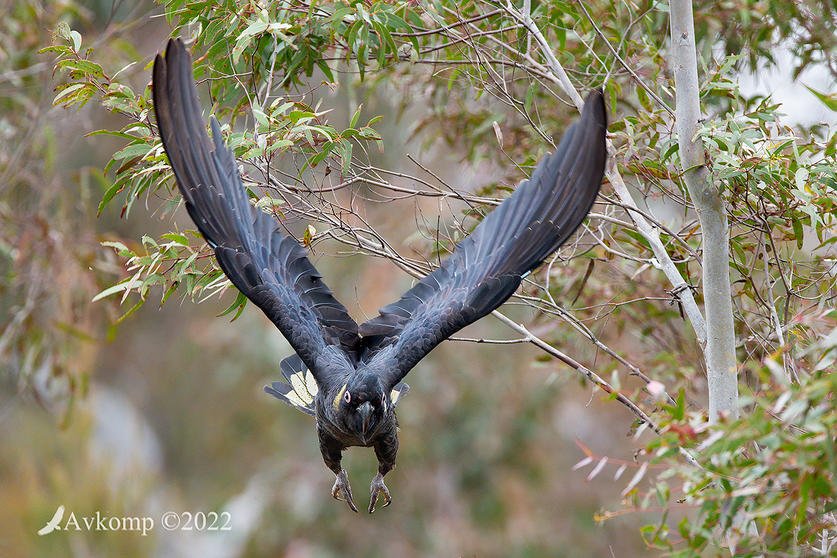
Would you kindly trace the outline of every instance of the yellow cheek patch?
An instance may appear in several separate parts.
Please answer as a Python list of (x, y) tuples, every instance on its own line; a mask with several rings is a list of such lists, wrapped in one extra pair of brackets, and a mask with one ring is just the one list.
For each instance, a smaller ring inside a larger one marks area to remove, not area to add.
[(347, 384), (344, 384), (339, 391), (336, 396), (333, 402), (333, 406), (336, 410), (339, 407), (341, 399), (347, 387)]

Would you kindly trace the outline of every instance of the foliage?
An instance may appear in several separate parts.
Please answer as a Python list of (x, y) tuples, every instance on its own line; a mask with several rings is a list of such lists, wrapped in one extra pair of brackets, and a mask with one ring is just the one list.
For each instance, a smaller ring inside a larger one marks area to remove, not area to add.
[[(826, 68), (833, 76), (837, 76), (837, 13), (831, 1), (811, 0), (789, 3), (778, 0), (769, 0), (762, 2), (743, 1), (725, 2), (722, 6), (712, 2), (698, 2), (695, 8), (700, 15), (695, 23), (700, 35), (709, 36), (717, 33), (728, 53), (740, 53), (745, 56), (749, 69), (756, 71), (776, 63), (775, 55), (780, 48), (788, 49), (793, 55), (793, 77), (798, 78), (808, 67), (817, 66)], [(704, 50), (711, 48), (711, 43), (705, 42)]]
[[(633, 492), (629, 498), (636, 510), (660, 507), (667, 510), (677, 508), (694, 510), (672, 526), (667, 513), (661, 514), (659, 523), (644, 528), (644, 536), (651, 546), (684, 556), (716, 547), (719, 543), (728, 546), (735, 556), (771, 556), (830, 555), (837, 547), (837, 482), (837, 438), (837, 407), (834, 394), (837, 390), (837, 375), (831, 371), (835, 360), (837, 330), (833, 330), (820, 346), (815, 347), (814, 372), (791, 385), (778, 384), (767, 367), (757, 371), (765, 388), (743, 397), (750, 413), (738, 421), (708, 429), (701, 413), (673, 412), (674, 419), (668, 424), (668, 433), (650, 444), (656, 460), (666, 466), (655, 482), (654, 490)], [(700, 453), (702, 467), (685, 466), (676, 456), (684, 441)], [(781, 365), (774, 362), (773, 366), (781, 375)]]
[[(73, 168), (68, 165), (55, 112), (52, 108), (52, 66), (38, 54), (40, 48), (51, 41), (51, 29), (66, 30), (68, 39), (80, 40), (77, 31), (70, 36), (67, 21), (85, 22), (86, 12), (72, 2), (41, 3), (31, 0), (10, 5), (0, 24), (4, 40), (0, 48), (0, 235), (0, 370), (4, 383), (18, 393), (53, 410), (64, 423), (70, 418), (74, 400), (86, 393), (88, 363), (86, 350), (94, 341), (104, 339), (117, 310), (115, 303), (91, 307), (89, 301), (113, 275), (104, 270), (114, 259), (97, 251), (94, 231), (86, 217), (85, 201), (98, 196), (106, 181), (100, 169), (87, 167)], [(94, 261), (98, 272), (90, 273)]]

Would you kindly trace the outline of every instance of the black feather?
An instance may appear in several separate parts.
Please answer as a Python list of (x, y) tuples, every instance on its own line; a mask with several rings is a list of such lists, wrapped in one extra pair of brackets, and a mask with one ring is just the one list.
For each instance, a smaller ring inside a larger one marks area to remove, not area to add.
[(605, 137), (607, 121), (603, 97), (600, 91), (594, 91), (587, 98), (581, 117), (568, 129), (554, 154), (542, 159), (529, 179), (522, 182), (511, 196), (486, 217), (441, 266), (420, 281), (397, 301), (381, 309), (378, 316), (361, 325), (359, 330), (363, 340), (362, 362), (383, 377), (387, 385), (395, 385), (436, 345), (460, 329), (486, 315), (506, 301), (519, 286), (521, 278), (542, 264), (545, 259), (570, 237), (583, 221), (595, 200), (603, 177), (606, 157)]
[[(154, 107), (162, 141), (190, 216), (206, 240), (214, 249), (219, 265), (234, 285), (263, 311), (280, 330), (320, 383), (328, 373), (355, 362), (359, 343), (358, 326), (321, 280), (321, 276), (307, 258), (305, 250), (293, 239), (282, 235), (273, 217), (257, 209), (248, 200), (232, 152), (225, 146), (217, 119), (211, 118), (212, 140), (208, 136), (200, 111), (190, 57), (181, 40), (169, 40), (165, 57), (158, 55), (155, 60), (153, 74)], [(315, 368), (318, 358), (330, 344), (339, 346), (347, 356), (322, 369)]]
[(220, 267), (238, 289), (264, 311), (292, 345), (300, 362), (312, 372), (318, 383), (351, 375), (359, 364), (380, 374), (388, 387), (395, 386), (418, 361), (448, 336), (497, 308), (514, 293), (523, 277), (542, 264), (580, 225), (595, 200), (604, 171), (606, 114), (601, 91), (591, 92), (580, 118), (568, 129), (554, 153), (540, 161), (530, 179), (522, 182), (511, 196), (485, 218), (442, 265), (359, 328), (324, 283), (299, 243), (281, 233), (272, 217), (250, 205), (231, 152), (224, 144), (218, 122), (211, 118), (212, 138), (208, 136), (201, 114), (189, 56), (181, 40), (171, 40), (164, 56), (155, 58), (153, 84), (154, 102), (160, 133), (189, 214), (214, 251)]

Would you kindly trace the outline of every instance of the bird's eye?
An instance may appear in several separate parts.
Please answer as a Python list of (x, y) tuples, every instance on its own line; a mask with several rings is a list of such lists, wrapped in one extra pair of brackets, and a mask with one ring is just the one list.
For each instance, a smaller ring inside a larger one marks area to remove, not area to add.
[(344, 396), (344, 400), (347, 404), (351, 402), (351, 395), (349, 391), (345, 391)]

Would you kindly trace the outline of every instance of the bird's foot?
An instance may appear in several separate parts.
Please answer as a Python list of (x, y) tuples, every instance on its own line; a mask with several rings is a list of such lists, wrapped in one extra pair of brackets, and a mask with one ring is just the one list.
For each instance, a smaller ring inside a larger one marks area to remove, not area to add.
[(345, 501), (351, 510), (358, 513), (358, 509), (354, 503), (353, 500), (351, 488), (348, 479), (347, 471), (341, 469), (340, 473), (336, 475), (336, 479), (332, 489), (332, 496), (337, 500)]
[(384, 498), (384, 504), (380, 507), (385, 507), (391, 504), (392, 500), (390, 493), (384, 482), (383, 477), (379, 472), (374, 478), (370, 486), (370, 490), (371, 496), (368, 511), (370, 514), (374, 512), (375, 506), (379, 495), (382, 494)]

